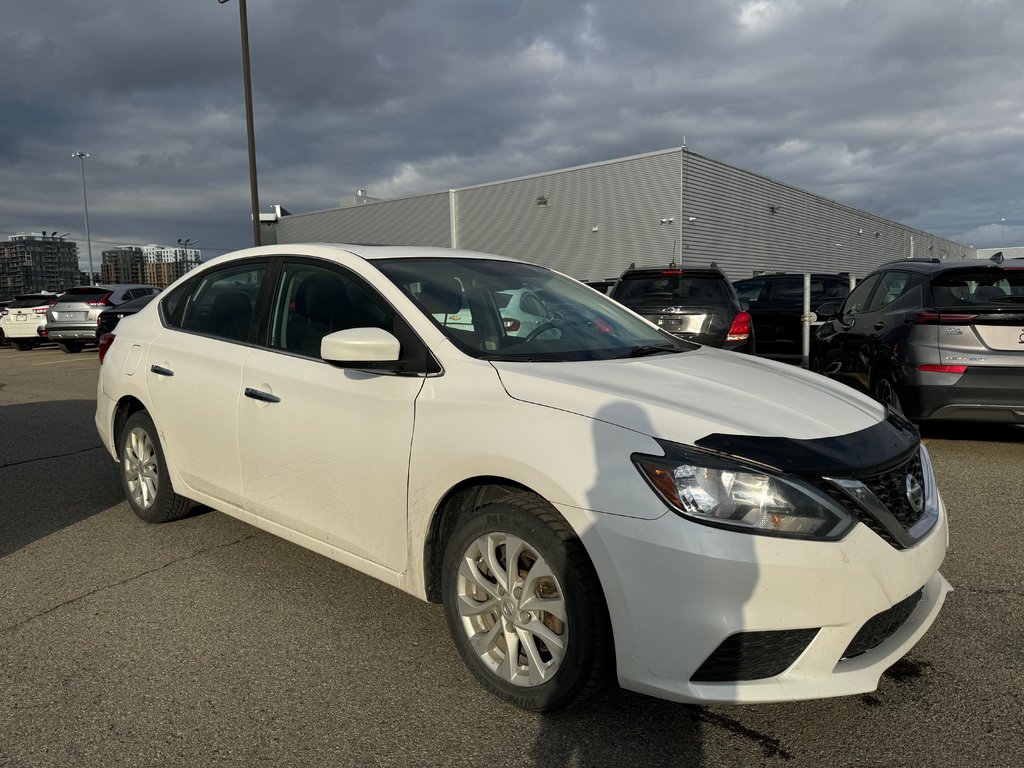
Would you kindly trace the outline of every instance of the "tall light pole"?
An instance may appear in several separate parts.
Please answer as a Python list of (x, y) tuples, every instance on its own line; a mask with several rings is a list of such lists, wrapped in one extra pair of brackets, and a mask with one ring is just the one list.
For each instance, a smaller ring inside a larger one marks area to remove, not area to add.
[(79, 151), (72, 154), (72, 157), (79, 159), (81, 164), (81, 169), (83, 188), (83, 193), (85, 220), (89, 265), (89, 271), (88, 282), (91, 286), (94, 282), (93, 271), (93, 260), (91, 246), (91, 239), (87, 199), (86, 182), (84, 167), (84, 160), (91, 156), (83, 151)]
[(1001, 218), (1002, 230), (1002, 240), (1001, 245), (1004, 249), (1006, 246), (1006, 221), (1005, 217)]
[[(261, 240), (259, 216), (259, 205), (256, 164), (250, 63), (246, 0), (238, 0), (241, 34), (242, 59), (246, 114), (247, 138), (249, 167), (253, 232), (254, 245), (261, 246)], [(217, 0), (222, 5), (229, 0)]]

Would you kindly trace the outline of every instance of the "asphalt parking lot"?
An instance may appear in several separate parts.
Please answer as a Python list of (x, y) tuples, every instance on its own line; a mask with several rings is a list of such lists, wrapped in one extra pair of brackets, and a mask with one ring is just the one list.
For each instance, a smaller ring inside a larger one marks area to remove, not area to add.
[(533, 715), (504, 706), (481, 689), (462, 665), (447, 635), (442, 610), (219, 513), (206, 511), (165, 526), (146, 526), (124, 504), (115, 465), (101, 447), (92, 423), (97, 363), (95, 349), (69, 356), (53, 348), (23, 352), (0, 347), (0, 768), (39, 766), (484, 766), (1018, 766), (1024, 763), (1024, 481), (1024, 428), (975, 425), (931, 426), (924, 431), (950, 515), (951, 545), (943, 571), (955, 589), (929, 635), (884, 677), (877, 692), (843, 699), (745, 707), (693, 707), (616, 690), (585, 707), (552, 716)]

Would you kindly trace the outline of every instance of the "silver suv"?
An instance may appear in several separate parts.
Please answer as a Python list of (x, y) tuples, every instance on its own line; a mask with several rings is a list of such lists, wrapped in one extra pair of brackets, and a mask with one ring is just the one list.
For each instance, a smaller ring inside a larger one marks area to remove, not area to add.
[(154, 295), (161, 289), (150, 285), (123, 284), (82, 286), (67, 290), (49, 309), (46, 314), (47, 337), (58, 344), (63, 351), (69, 353), (79, 352), (88, 344), (95, 344), (98, 318), (102, 311), (139, 297)]
[(886, 264), (865, 278), (850, 294), (836, 314), (818, 329), (813, 366), (827, 375), (868, 391), (879, 401), (915, 420), (946, 419), (1024, 423), (1024, 260), (994, 258), (990, 261), (904, 260)]

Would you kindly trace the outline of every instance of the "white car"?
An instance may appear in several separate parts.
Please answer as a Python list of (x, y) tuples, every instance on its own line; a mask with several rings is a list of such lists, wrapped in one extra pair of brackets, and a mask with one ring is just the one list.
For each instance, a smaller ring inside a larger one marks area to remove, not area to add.
[(52, 301), (57, 298), (58, 294), (45, 292), (16, 296), (4, 309), (0, 310), (0, 329), (7, 340), (19, 351), (29, 350), (46, 340), (39, 332), (46, 326), (46, 313)]
[[(249, 249), (215, 259), (186, 276), (101, 340), (96, 425), (120, 472), (130, 507), (143, 519), (154, 523), (182, 517), (193, 501), (211, 506), (430, 601), (441, 601), (459, 654), (486, 688), (518, 706), (542, 712), (573, 704), (613, 678), (629, 689), (683, 702), (763, 702), (837, 696), (874, 690), (883, 671), (909, 651), (934, 621), (950, 588), (939, 571), (948, 544), (946, 516), (926, 450), (912, 424), (852, 390), (800, 369), (692, 344), (665, 333), (604, 295), (545, 268), (496, 256), (449, 250), (406, 247), (289, 244)], [(508, 336), (494, 294), (525, 287), (551, 298), (574, 320), (533, 338)], [(436, 319), (462, 310), (464, 292), (474, 315), (471, 328), (448, 328)]]

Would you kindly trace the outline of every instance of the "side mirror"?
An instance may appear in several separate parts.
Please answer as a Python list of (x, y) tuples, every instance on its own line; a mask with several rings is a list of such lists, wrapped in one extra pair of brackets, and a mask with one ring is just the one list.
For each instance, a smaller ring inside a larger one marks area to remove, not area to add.
[(322, 337), (320, 354), (322, 359), (339, 367), (372, 370), (378, 369), (389, 370), (399, 361), (401, 354), (401, 346), (399, 341), (394, 335), (380, 328), (367, 327), (343, 330)]
[(834, 318), (837, 314), (841, 303), (837, 301), (827, 301), (818, 306), (818, 307), (814, 312), (820, 321), (826, 321)]

